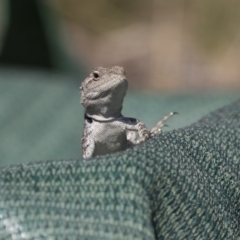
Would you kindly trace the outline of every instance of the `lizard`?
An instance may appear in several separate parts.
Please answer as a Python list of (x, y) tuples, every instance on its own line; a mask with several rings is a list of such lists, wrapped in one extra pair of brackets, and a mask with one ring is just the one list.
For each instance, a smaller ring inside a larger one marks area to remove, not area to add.
[(128, 83), (125, 72), (123, 67), (115, 66), (110, 68), (100, 67), (95, 68), (92, 72), (82, 83), (80, 89), (81, 96), (80, 101), (84, 108), (85, 113), (84, 118), (85, 117), (82, 141), (82, 150), (83, 158), (86, 159), (96, 156), (121, 151), (144, 142), (158, 133), (160, 133), (165, 121), (177, 112), (171, 112), (163, 118), (150, 130), (146, 127), (144, 123), (137, 119), (123, 116), (121, 112), (124, 98), (126, 94), (128, 86)]

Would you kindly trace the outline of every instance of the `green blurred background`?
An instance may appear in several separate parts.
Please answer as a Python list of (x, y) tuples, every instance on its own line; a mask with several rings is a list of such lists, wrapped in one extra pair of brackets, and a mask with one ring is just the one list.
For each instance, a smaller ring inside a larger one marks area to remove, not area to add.
[(123, 115), (140, 118), (150, 128), (163, 116), (172, 110), (181, 113), (169, 121), (169, 130), (189, 125), (211, 111), (235, 100), (239, 97), (240, 83), (240, 38), (239, 19), (240, 2), (235, 0), (192, 0), (172, 0), (168, 1), (158, 0), (85, 0), (81, 1), (71, 0), (23, 0), (0, 0), (0, 165), (42, 160), (80, 158), (81, 154), (80, 146), (83, 122), (83, 109), (79, 102), (79, 86), (94, 66), (124, 65), (128, 77), (130, 88), (124, 103)]

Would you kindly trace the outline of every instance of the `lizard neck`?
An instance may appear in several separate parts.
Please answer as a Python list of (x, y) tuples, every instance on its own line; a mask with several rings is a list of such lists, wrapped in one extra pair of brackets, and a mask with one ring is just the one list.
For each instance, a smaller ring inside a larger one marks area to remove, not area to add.
[(91, 118), (96, 121), (101, 121), (101, 122), (114, 120), (122, 115), (121, 113), (122, 107), (119, 109), (114, 109), (114, 111), (111, 107), (111, 110), (105, 107), (103, 108), (100, 107), (99, 111), (96, 111), (96, 108), (94, 108), (94, 111), (86, 111), (85, 113), (87, 117)]
[(98, 116), (94, 116), (92, 117), (91, 115), (91, 117), (86, 114), (85, 113), (84, 119), (91, 123), (93, 122), (91, 121), (100, 122), (110, 122), (114, 121), (118, 118), (122, 116), (122, 115), (117, 116), (119, 117), (113, 118), (103, 118)]

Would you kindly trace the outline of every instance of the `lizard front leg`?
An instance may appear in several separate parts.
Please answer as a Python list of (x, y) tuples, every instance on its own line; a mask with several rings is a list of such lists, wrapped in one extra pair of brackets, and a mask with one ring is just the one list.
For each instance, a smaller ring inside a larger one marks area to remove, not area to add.
[(85, 114), (85, 121), (83, 134), (82, 141), (82, 155), (84, 159), (86, 159), (92, 157), (94, 153), (95, 145), (94, 139), (92, 135), (94, 128), (92, 125), (92, 119), (87, 117)]
[[(152, 137), (161, 132), (161, 129), (165, 126), (167, 125), (163, 124), (172, 116), (178, 113), (176, 112), (170, 112), (169, 114), (164, 117), (156, 124), (154, 128), (151, 129), (151, 131), (149, 131), (143, 122), (142, 122), (137, 119), (131, 118), (124, 118), (124, 121), (127, 125), (127, 138), (130, 143), (130, 144), (135, 145), (144, 142), (148, 139)], [(137, 133), (138, 133), (140, 138), (138, 140), (137, 137)]]
[(94, 141), (89, 139), (88, 141), (84, 142), (83, 141), (82, 148), (82, 155), (84, 159), (85, 159), (89, 158), (93, 156), (95, 146)]
[[(134, 145), (138, 144), (145, 141), (150, 138), (150, 132), (145, 125), (145, 124), (137, 119), (131, 118), (123, 118), (123, 121), (126, 126), (127, 133), (127, 137), (128, 141), (129, 141)], [(136, 136), (138, 134), (139, 136), (138, 140)]]
[(151, 135), (149, 130), (147, 128), (144, 123), (138, 120), (137, 127), (140, 138), (137, 140), (137, 144), (144, 142), (148, 139), (149, 139)]
[(163, 123), (166, 121), (172, 116), (179, 113), (175, 112), (170, 112), (170, 113), (162, 118), (155, 126), (155, 127), (152, 128), (150, 132), (151, 136), (151, 137), (156, 135), (156, 134), (160, 133), (162, 128), (165, 126), (168, 126)]

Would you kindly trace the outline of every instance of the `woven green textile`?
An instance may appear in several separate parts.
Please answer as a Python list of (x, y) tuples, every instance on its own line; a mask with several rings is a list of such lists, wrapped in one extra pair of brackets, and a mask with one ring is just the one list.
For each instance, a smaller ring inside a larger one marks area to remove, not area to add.
[(18, 165), (1, 169), (0, 177), (0, 239), (168, 239), (240, 239), (240, 178), (239, 174), (240, 152), (240, 100), (206, 116), (198, 122), (188, 127), (164, 133), (135, 148), (117, 154), (100, 157), (87, 161), (76, 160), (62, 161), (50, 161)]

